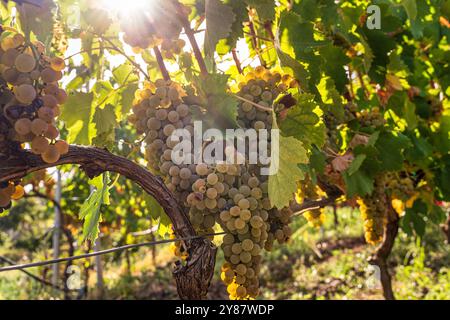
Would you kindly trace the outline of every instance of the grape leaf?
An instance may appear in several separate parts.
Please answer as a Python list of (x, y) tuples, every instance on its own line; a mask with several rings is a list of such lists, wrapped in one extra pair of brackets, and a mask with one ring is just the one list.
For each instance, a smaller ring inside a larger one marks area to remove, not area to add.
[(294, 107), (290, 108), (285, 119), (281, 122), (280, 127), (283, 134), (287, 136), (292, 136), (303, 142), (308, 149), (313, 144), (319, 147), (323, 146), (325, 142), (325, 129), (324, 124), (320, 121), (320, 117), (313, 110), (318, 106), (314, 101), (314, 96), (310, 94), (303, 94), (295, 96), (297, 103)]
[(135, 96), (135, 93), (138, 88), (138, 84), (134, 83), (129, 83), (126, 87), (122, 89), (121, 94), (121, 102), (120, 104), (121, 108), (120, 113), (121, 117), (118, 119), (121, 120), (126, 116), (129, 112), (132, 106), (133, 101)]
[(375, 147), (379, 150), (378, 159), (381, 163), (382, 169), (386, 171), (392, 171), (401, 169), (403, 165), (404, 158), (403, 151), (412, 145), (409, 139), (405, 136), (401, 134), (395, 134), (388, 132), (382, 132), (379, 136), (377, 141)]
[(94, 139), (95, 145), (104, 147), (110, 143), (115, 141), (115, 137), (114, 130), (117, 126), (117, 120), (114, 105), (109, 104), (102, 108), (97, 108), (94, 114), (93, 118), (93, 122), (95, 126), (96, 130), (96, 135)]
[(68, 143), (73, 143), (87, 145), (91, 143), (94, 131), (94, 127), (91, 121), (93, 114), (92, 102), (93, 100), (93, 93), (89, 93), (75, 92), (76, 93), (70, 94), (62, 109), (62, 113), (59, 119), (63, 121), (69, 132), (67, 139)]
[(276, 160), (271, 162), (271, 169), (275, 169), (278, 164), (278, 169), (276, 173), (269, 176), (269, 198), (273, 206), (280, 208), (287, 206), (294, 196), (293, 196), (297, 189), (297, 181), (304, 179), (304, 172), (300, 169), (299, 164), (304, 164), (308, 163), (308, 158), (307, 153), (301, 141), (298, 140), (293, 137), (284, 137), (280, 134), (279, 139), (279, 154), (274, 156)]
[(412, 235), (413, 231), (420, 237), (424, 235), (425, 229), (426, 224), (424, 218), (428, 211), (426, 204), (420, 200), (416, 200), (412, 208), (407, 208), (405, 211), (405, 215), (401, 222), (401, 227), (407, 234)]
[(350, 60), (345, 54), (342, 49), (330, 44), (327, 45), (320, 48), (319, 49), (320, 54), (324, 61), (322, 68), (327, 75), (331, 77), (334, 81), (337, 90), (342, 93), (345, 89), (345, 85), (348, 81), (346, 72), (344, 66), (350, 62)]
[(170, 229), (171, 222), (169, 218), (164, 211), (160, 204), (151, 196), (147, 194), (144, 194), (144, 198), (147, 210), (148, 210), (150, 216), (154, 219), (159, 221), (158, 227), (158, 231), (159, 235), (163, 237), (169, 232), (169, 227)]
[(416, 19), (417, 13), (417, 5), (416, 0), (403, 0), (402, 3), (402, 4), (405, 9), (407, 14), (408, 14), (408, 18), (412, 21), (415, 19)]
[(347, 197), (351, 198), (357, 195), (363, 196), (372, 193), (374, 187), (373, 182), (373, 177), (368, 174), (363, 170), (361, 169), (350, 175), (348, 171), (342, 173), (342, 176), (345, 182), (347, 191)]
[(29, 37), (32, 31), (43, 43), (47, 45), (51, 42), (53, 34), (54, 16), (53, 11), (56, 7), (54, 1), (50, 0), (42, 0), (38, 5), (31, 3), (22, 3), (16, 7), (19, 13), (19, 19), (23, 30), (26, 36)]
[(282, 67), (291, 69), (294, 76), (300, 83), (301, 88), (306, 91), (310, 91), (309, 84), (309, 79), (308, 73), (305, 67), (298, 61), (292, 57), (287, 53), (283, 52), (278, 45), (276, 52), (279, 60)]
[(224, 3), (232, 8), (233, 12), (235, 16), (235, 19), (231, 27), (231, 31), (228, 36), (224, 39), (220, 40), (218, 45), (216, 47), (217, 52), (222, 55), (227, 54), (230, 50), (236, 46), (237, 41), (243, 34), (243, 23), (248, 20), (248, 14), (246, 5), (244, 1), (240, 0), (226, 0)]
[(347, 171), (350, 176), (354, 174), (355, 172), (359, 170), (364, 161), (367, 157), (365, 154), (358, 154), (351, 163)]
[(98, 226), (101, 218), (101, 214), (100, 209), (103, 204), (109, 205), (109, 190), (108, 186), (109, 180), (109, 175), (105, 173), (89, 181), (90, 185), (95, 188), (88, 197), (85, 201), (80, 209), (79, 216), (80, 219), (84, 219), (83, 228), (83, 234), (84, 240), (89, 239), (93, 241), (97, 238), (99, 231)]
[(219, 0), (206, 0), (205, 11), (206, 28), (205, 37), (204, 44), (205, 42), (205, 52), (207, 56), (213, 57), (216, 47), (216, 46), (220, 39), (226, 38), (231, 33), (232, 29), (233, 22), (235, 21), (236, 17), (231, 7), (223, 3)]
[(274, 0), (245, 0), (245, 1), (248, 5), (256, 10), (260, 19), (264, 22), (266, 21), (273, 20), (275, 17), (275, 9)]
[(200, 101), (197, 102), (207, 111), (205, 113), (198, 108), (194, 108), (192, 111), (194, 120), (203, 121), (203, 127), (206, 129), (211, 127), (221, 129), (229, 129), (237, 127), (236, 121), (238, 100), (234, 97), (227, 93), (228, 87), (227, 83), (229, 76), (225, 74), (209, 74), (207, 75), (193, 76), (193, 81), (196, 87)]
[(138, 76), (134, 72), (134, 67), (129, 63), (126, 63), (122, 64), (117, 67), (112, 71), (114, 80), (120, 85), (122, 86), (128, 83), (137, 81), (139, 80)]

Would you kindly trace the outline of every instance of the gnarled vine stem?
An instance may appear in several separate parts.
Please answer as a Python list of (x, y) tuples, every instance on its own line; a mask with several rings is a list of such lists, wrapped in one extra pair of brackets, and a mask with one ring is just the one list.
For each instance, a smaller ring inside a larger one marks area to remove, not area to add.
[[(8, 157), (0, 158), (0, 182), (20, 179), (30, 173), (47, 168), (67, 164), (77, 164), (91, 178), (107, 171), (117, 173), (135, 182), (158, 201), (170, 219), (177, 237), (194, 237), (196, 233), (187, 215), (181, 206), (159, 177), (155, 176), (144, 168), (130, 160), (113, 154), (106, 150), (93, 147), (70, 146), (68, 154), (64, 155), (54, 164), (44, 163), (40, 157), (27, 151), (20, 151)], [(215, 261), (216, 249), (208, 240), (201, 238), (189, 240), (185, 242), (189, 255), (185, 265), (178, 264), (173, 272), (177, 285), (179, 296), (183, 299), (205, 299), (210, 281), (213, 275)]]

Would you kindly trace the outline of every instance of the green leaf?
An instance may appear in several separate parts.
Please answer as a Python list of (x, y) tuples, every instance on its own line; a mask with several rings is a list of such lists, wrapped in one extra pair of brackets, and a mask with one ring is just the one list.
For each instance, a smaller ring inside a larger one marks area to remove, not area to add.
[(443, 201), (450, 201), (450, 155), (447, 155), (442, 158), (442, 161), (438, 168), (433, 169), (434, 177), (434, 182), (436, 186), (436, 193), (438, 198)]
[(101, 80), (103, 81), (98, 81), (94, 84), (93, 89), (95, 99), (94, 100), (95, 105), (99, 106), (103, 106), (109, 103), (113, 103), (115, 98), (115, 90), (111, 83), (108, 81)]
[(384, 171), (394, 171), (399, 170), (402, 168), (404, 160), (404, 156), (403, 154), (404, 150), (412, 145), (409, 139), (405, 136), (401, 134), (396, 134), (389, 132), (381, 132), (375, 146), (379, 150), (378, 159), (381, 163), (381, 166)]
[(231, 31), (227, 38), (220, 40), (218, 45), (216, 47), (218, 54), (224, 55), (230, 52), (231, 49), (236, 47), (236, 43), (239, 38), (243, 36), (243, 23), (249, 19), (248, 14), (247, 7), (244, 1), (240, 0), (227, 0), (223, 2), (232, 8), (234, 15), (235, 15), (235, 19), (231, 27)]
[(76, 93), (70, 94), (62, 109), (62, 113), (59, 119), (63, 121), (69, 132), (67, 139), (68, 143), (73, 143), (87, 145), (91, 144), (94, 130), (94, 126), (91, 122), (93, 115), (92, 100), (93, 102), (93, 93), (89, 93), (75, 92)]
[(255, 8), (257, 12), (259, 17), (262, 21), (263, 22), (271, 20), (274, 20), (275, 16), (275, 5), (274, 0), (244, 0), (250, 7)]
[(121, 92), (121, 113), (122, 117), (118, 120), (122, 120), (129, 112), (131, 108), (134, 98), (135, 93), (139, 86), (135, 83), (129, 83)]
[(373, 177), (365, 172), (364, 170), (359, 170), (350, 175), (346, 170), (342, 175), (344, 179), (347, 189), (347, 197), (351, 198), (357, 195), (362, 196), (367, 195), (372, 193), (374, 186), (373, 181)]
[(108, 186), (109, 180), (109, 174), (103, 174), (89, 181), (90, 185), (91, 185), (95, 188), (90, 195), (85, 201), (80, 209), (79, 216), (80, 219), (84, 219), (83, 228), (83, 236), (85, 240), (89, 239), (93, 241), (97, 238), (99, 230), (98, 227), (101, 217), (100, 209), (103, 204), (109, 205), (109, 190)]
[(320, 54), (324, 61), (323, 65), (323, 69), (327, 75), (331, 77), (334, 81), (337, 90), (342, 93), (345, 89), (345, 85), (348, 81), (346, 72), (344, 66), (350, 62), (350, 60), (345, 54), (342, 49), (335, 46), (331, 44), (327, 44), (329, 45), (324, 46), (319, 49)]
[(158, 232), (161, 237), (164, 237), (169, 231), (169, 227), (170, 229), (171, 222), (169, 218), (164, 211), (160, 204), (151, 196), (147, 194), (144, 194), (144, 198), (146, 206), (147, 209), (151, 217), (156, 220), (159, 220), (158, 228)]
[(280, 65), (284, 68), (288, 68), (291, 69), (294, 76), (300, 83), (301, 87), (306, 91), (310, 90), (309, 86), (308, 73), (305, 67), (298, 61), (292, 57), (287, 53), (283, 52), (280, 47), (277, 47), (277, 55), (280, 61)]
[(436, 147), (442, 154), (446, 154), (450, 152), (450, 116), (446, 115), (441, 117), (439, 125), (439, 129), (432, 135), (433, 141), (433, 143)]
[(53, 11), (56, 7), (54, 1), (50, 0), (46, 0), (44, 1), (40, 1), (39, 5), (24, 2), (17, 6), (16, 7), (19, 13), (19, 18), (21, 26), (27, 38), (29, 38), (32, 31), (40, 41), (47, 45), (51, 42), (53, 34), (54, 16)]
[(402, 3), (402, 4), (406, 11), (408, 15), (408, 17), (411, 21), (415, 20), (415, 19), (417, 15), (417, 7), (416, 0), (403, 0)]
[(199, 102), (201, 106), (205, 111), (195, 108), (192, 111), (194, 120), (202, 120), (204, 129), (210, 128), (227, 129), (236, 128), (236, 126), (238, 99), (227, 93), (228, 88), (228, 84), (227, 84), (229, 76), (225, 74), (209, 74), (204, 76), (202, 75), (193, 77), (193, 82), (196, 87), (200, 101)]
[(93, 122), (95, 126), (96, 130), (95, 145), (103, 147), (107, 146), (110, 143), (115, 141), (115, 137), (114, 130), (117, 126), (117, 120), (114, 105), (109, 104), (102, 108), (97, 108), (93, 117)]
[(413, 130), (417, 127), (417, 124), (418, 120), (416, 114), (416, 108), (415, 104), (411, 102), (407, 97), (404, 104), (403, 115), (408, 125), (408, 129)]
[(385, 33), (379, 30), (374, 30), (362, 29), (362, 31), (365, 36), (373, 54), (373, 59), (370, 70), (369, 75), (373, 80), (379, 83), (383, 83), (385, 79), (386, 69), (387, 71), (387, 65), (389, 62), (389, 57), (388, 53), (395, 48), (396, 44), (394, 40), (386, 35)]
[(93, 120), (94, 123), (97, 131), (97, 134), (108, 132), (114, 129), (117, 125), (117, 121), (116, 116), (114, 111), (114, 107), (115, 106), (107, 104), (104, 108), (97, 108), (94, 115)]
[(124, 63), (117, 67), (112, 71), (114, 80), (120, 85), (122, 86), (128, 83), (137, 81), (139, 80), (138, 76), (134, 73), (134, 68), (131, 64), (127, 63)]
[(347, 171), (350, 176), (354, 174), (357, 170), (358, 171), (364, 161), (367, 157), (365, 154), (360, 154), (356, 156), (348, 168)]
[(320, 121), (320, 117), (313, 111), (318, 107), (314, 100), (314, 96), (310, 94), (303, 94), (295, 96), (297, 103), (294, 107), (290, 108), (285, 119), (281, 122), (280, 127), (283, 134), (288, 136), (292, 136), (303, 142), (309, 149), (312, 144), (314, 144), (319, 147), (323, 146), (325, 142), (325, 137), (326, 133), (324, 124)]
[(290, 200), (292, 200), (297, 189), (297, 181), (304, 179), (304, 172), (299, 168), (299, 164), (304, 164), (308, 163), (308, 157), (305, 149), (300, 141), (292, 137), (284, 137), (280, 134), (279, 139), (279, 154), (274, 156), (278, 157), (278, 161), (272, 161), (271, 166), (271, 171), (275, 169), (278, 164), (278, 169), (275, 174), (269, 176), (269, 198), (272, 205), (278, 208), (282, 208), (288, 205)]
[(228, 37), (232, 30), (232, 25), (236, 18), (231, 7), (223, 3), (219, 0), (206, 0), (205, 15), (206, 24), (205, 41), (204, 39), (205, 47), (205, 52), (208, 57), (213, 57), (216, 49), (216, 46), (220, 39), (223, 39)]
[(402, 220), (402, 227), (407, 233), (412, 234), (413, 230), (419, 237), (423, 236), (425, 232), (425, 228), (426, 224), (424, 218), (428, 211), (426, 204), (420, 200), (416, 200), (412, 208), (407, 208), (405, 211), (405, 215)]

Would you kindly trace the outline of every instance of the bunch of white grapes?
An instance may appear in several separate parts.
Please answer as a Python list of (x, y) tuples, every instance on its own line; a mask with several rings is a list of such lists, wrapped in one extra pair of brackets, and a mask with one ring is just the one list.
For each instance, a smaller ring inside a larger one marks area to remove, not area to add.
[(68, 152), (68, 144), (64, 141), (58, 140), (59, 132), (56, 126), (56, 119), (61, 113), (60, 107), (67, 99), (67, 93), (57, 85), (62, 76), (62, 71), (65, 67), (64, 59), (57, 57), (50, 57), (45, 55), (45, 46), (40, 42), (28, 42), (22, 34), (15, 32), (3, 38), (0, 45), (0, 79), (1, 83), (0, 90), (1, 97), (0, 108), (0, 153), (7, 154), (13, 149), (22, 149), (26, 143), (32, 152), (41, 156), (46, 163), (54, 163), (59, 160), (60, 156)]
[[(236, 146), (224, 144), (225, 157), (234, 161), (209, 164), (204, 163), (192, 164), (176, 164), (172, 159), (174, 148), (179, 141), (170, 137), (176, 129), (186, 129), (193, 136), (194, 129), (191, 114), (192, 105), (185, 103), (196, 99), (186, 99), (186, 94), (180, 85), (174, 82), (159, 79), (154, 82), (146, 82), (142, 88), (136, 92), (132, 115), (128, 118), (135, 126), (138, 132), (145, 135), (146, 158), (150, 169), (162, 176), (169, 190), (173, 192), (183, 205), (196, 231), (213, 240), (212, 234), (220, 228), (226, 233), (221, 244), (226, 262), (222, 267), (221, 279), (227, 284), (227, 289), (231, 299), (254, 299), (259, 293), (259, 277), (262, 249), (270, 250), (275, 240), (284, 244), (292, 234), (289, 224), (293, 218), (290, 208), (275, 209), (270, 202), (268, 192), (268, 176), (260, 174), (261, 164), (249, 164), (247, 148), (245, 155), (238, 152)], [(241, 83), (238, 94), (245, 99), (239, 106), (239, 115), (237, 120), (241, 128), (272, 129), (273, 112), (285, 109), (284, 104), (273, 102), (291, 86), (295, 85), (295, 81), (290, 77), (271, 72), (261, 67), (248, 73), (245, 82)], [(184, 259), (187, 255), (180, 241), (171, 246), (174, 253)], [(259, 108), (249, 101), (266, 108)], [(208, 146), (208, 140), (203, 146)]]

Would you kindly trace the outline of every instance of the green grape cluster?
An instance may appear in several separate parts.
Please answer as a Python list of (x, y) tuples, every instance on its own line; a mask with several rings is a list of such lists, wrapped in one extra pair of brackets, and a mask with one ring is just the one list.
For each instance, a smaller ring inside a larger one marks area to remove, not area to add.
[(375, 188), (372, 194), (357, 199), (361, 214), (361, 216), (364, 222), (365, 238), (367, 243), (374, 245), (380, 243), (383, 239), (385, 227), (387, 220), (388, 205), (383, 177), (378, 177), (375, 181)]
[(57, 85), (62, 76), (62, 71), (65, 67), (64, 59), (57, 57), (50, 57), (45, 55), (45, 47), (41, 42), (27, 43), (23, 35), (16, 31), (1, 40), (0, 49), (0, 92), (1, 96), (0, 107), (0, 154), (8, 154), (11, 150), (24, 148), (23, 144), (28, 144), (32, 152), (41, 156), (46, 163), (53, 163), (59, 160), (60, 156), (68, 152), (68, 144), (63, 140), (58, 141), (59, 132), (56, 126), (56, 119), (60, 113), (60, 107), (67, 99), (67, 93)]
[(129, 118), (130, 122), (136, 126), (138, 133), (145, 134), (146, 152), (146, 157), (149, 167), (155, 172), (159, 173), (164, 177), (167, 188), (178, 195), (184, 203), (191, 190), (191, 186), (196, 179), (195, 165), (181, 165), (175, 164), (172, 160), (172, 150), (179, 142), (175, 140), (169, 139), (174, 131), (178, 129), (184, 129), (193, 134), (192, 119), (190, 113), (190, 107), (182, 101), (182, 97), (185, 93), (180, 86), (175, 82), (158, 79), (154, 83), (146, 82), (143, 89), (138, 90), (135, 95), (135, 105), (132, 107), (133, 113)]
[(384, 115), (383, 114), (378, 107), (375, 107), (371, 109), (370, 110), (366, 109), (356, 112), (356, 117), (360, 124), (365, 127), (380, 127), (384, 125), (385, 123)]
[[(190, 111), (192, 106), (185, 102), (191, 100), (177, 83), (170, 81), (158, 80), (144, 84), (143, 88), (136, 92), (133, 113), (128, 120), (135, 125), (138, 132), (145, 135), (146, 158), (150, 169), (161, 175), (168, 188), (173, 192), (183, 205), (197, 233), (210, 236), (218, 225), (226, 232), (221, 245), (226, 262), (222, 268), (221, 278), (227, 285), (227, 289), (231, 299), (255, 299), (259, 291), (259, 276), (262, 250), (271, 248), (275, 239), (280, 243), (286, 242), (292, 234), (289, 224), (292, 219), (292, 212), (288, 207), (278, 211), (271, 205), (268, 193), (268, 176), (260, 174), (261, 164), (250, 164), (247, 158), (237, 151), (237, 146), (224, 143), (224, 155), (236, 161), (210, 164), (203, 163), (193, 164), (175, 164), (172, 159), (174, 148), (178, 141), (174, 142), (170, 138), (175, 129), (186, 129), (193, 137), (193, 123)], [(271, 72), (261, 67), (247, 74), (246, 81), (241, 84), (238, 95), (244, 98), (239, 105), (238, 123), (244, 128), (272, 129), (273, 107), (276, 111), (285, 110), (285, 105), (273, 102), (290, 87), (295, 85), (295, 81), (290, 77)], [(171, 247), (173, 252), (182, 259), (187, 258), (182, 243), (174, 243)], [(251, 101), (267, 109), (247, 105), (246, 101)], [(246, 156), (249, 151), (247, 145)], [(193, 155), (188, 156), (193, 160)]]
[(277, 72), (272, 72), (262, 67), (258, 67), (253, 70), (246, 73), (244, 82), (239, 83), (239, 90), (238, 95), (244, 100), (239, 104), (238, 115), (238, 124), (243, 128), (254, 128), (255, 130), (264, 129), (271, 129), (273, 118), (272, 112), (268, 111), (269, 108), (277, 112), (282, 111), (286, 107), (276, 99), (281, 95), (287, 92), (288, 89), (297, 86), (297, 82), (289, 75), (282, 75)]

